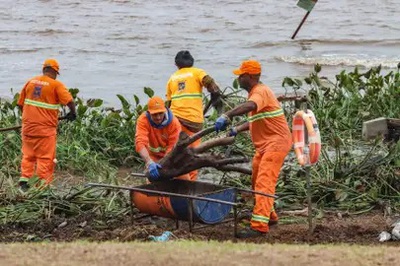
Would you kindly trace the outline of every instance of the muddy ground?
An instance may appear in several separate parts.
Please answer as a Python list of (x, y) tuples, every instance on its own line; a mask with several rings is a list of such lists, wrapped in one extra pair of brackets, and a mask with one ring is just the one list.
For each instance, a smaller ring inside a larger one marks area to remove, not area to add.
[[(133, 219), (130, 213), (119, 217), (95, 217), (89, 214), (68, 218), (57, 216), (49, 220), (42, 220), (36, 223), (24, 224), (19, 223), (0, 225), (0, 242), (29, 242), (52, 241), (73, 241), (77, 240), (100, 241), (114, 240), (119, 241), (146, 241), (150, 235), (159, 235), (168, 230), (173, 232), (173, 238), (184, 239), (225, 241), (229, 240), (234, 242), (245, 241), (234, 238), (234, 223), (230, 221), (216, 225), (205, 227), (201, 224), (196, 224), (194, 230), (190, 234), (188, 223), (184, 221), (179, 221), (179, 228), (176, 228), (176, 220), (156, 217), (145, 217), (135, 209)], [(312, 235), (308, 234), (309, 227), (307, 222), (307, 218), (304, 214), (295, 216), (291, 214), (280, 214), (280, 221), (279, 225), (272, 227), (269, 234), (265, 236), (247, 240), (245, 242), (264, 243), (305, 243), (314, 244), (337, 243), (347, 243), (369, 245), (373, 244), (382, 245), (378, 240), (378, 236), (382, 231), (390, 229), (390, 225), (400, 217), (385, 217), (382, 211), (377, 210), (361, 215), (346, 215), (346, 213), (330, 212), (323, 213), (322, 218), (314, 220), (315, 228)], [(75, 177), (64, 175), (58, 185), (64, 186), (82, 182)], [(123, 170), (118, 173), (119, 178), (124, 181), (129, 170)], [(239, 230), (249, 222), (245, 219), (241, 219), (238, 223)], [(394, 242), (388, 241), (384, 245), (400, 245), (400, 241)]]
[[(0, 226), (0, 242), (17, 242), (58, 241), (73, 241), (77, 240), (100, 241), (114, 240), (119, 241), (147, 240), (149, 235), (159, 235), (168, 229), (174, 233), (173, 238), (184, 239), (225, 241), (230, 240), (234, 242), (241, 241), (233, 237), (234, 224), (231, 222), (200, 228), (201, 224), (196, 224), (192, 233), (190, 233), (187, 222), (181, 221), (177, 230), (175, 220), (153, 217), (147, 217), (131, 221), (130, 214), (119, 220), (109, 220), (83, 215), (83, 216), (67, 219), (59, 217), (55, 218), (50, 221), (42, 221), (36, 224), (9, 224)], [(266, 243), (305, 243), (316, 244), (333, 243), (376, 244), (381, 244), (377, 238), (380, 232), (389, 228), (390, 221), (386, 219), (378, 211), (368, 214), (344, 217), (339, 217), (333, 214), (327, 215), (321, 219), (315, 220), (316, 226), (313, 234), (308, 237), (308, 223), (297, 223), (305, 220), (300, 218), (290, 218), (295, 223), (281, 224), (271, 228), (270, 233), (265, 237), (260, 237), (248, 240), (245, 242)], [(390, 245), (398, 245), (400, 242), (385, 242)], [(241, 220), (239, 227), (245, 224), (245, 220)], [(144, 214), (135, 214), (136, 219)], [(283, 221), (289, 217), (282, 217)]]

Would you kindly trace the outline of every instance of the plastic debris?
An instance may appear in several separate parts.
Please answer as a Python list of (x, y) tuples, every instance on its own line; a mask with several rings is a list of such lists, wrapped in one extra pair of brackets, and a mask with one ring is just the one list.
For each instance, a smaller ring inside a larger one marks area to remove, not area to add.
[(391, 238), (391, 234), (389, 232), (385, 231), (384, 231), (382, 232), (381, 232), (379, 236), (379, 240), (380, 242), (384, 242), (390, 240)]
[(395, 227), (392, 229), (392, 239), (395, 240), (400, 240), (400, 220), (398, 221), (391, 226)]
[(162, 235), (159, 236), (155, 236), (151, 235), (147, 238), (150, 240), (156, 242), (165, 242), (169, 240), (170, 236), (174, 235), (169, 231), (165, 231)]
[(58, 228), (62, 228), (66, 226), (67, 225), (67, 221), (66, 221), (62, 222), (62, 223), (58, 225)]

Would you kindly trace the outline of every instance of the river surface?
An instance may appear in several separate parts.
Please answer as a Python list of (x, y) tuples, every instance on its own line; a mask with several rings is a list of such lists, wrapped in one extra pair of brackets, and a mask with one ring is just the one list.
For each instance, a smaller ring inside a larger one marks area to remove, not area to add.
[(61, 63), (60, 78), (68, 87), (78, 87), (85, 99), (93, 97), (102, 98), (110, 105), (119, 105), (117, 94), (122, 94), (131, 100), (134, 93), (144, 100), (143, 86), (152, 87), (158, 95), (165, 96), (165, 85), (170, 75), (175, 71), (174, 58), (180, 49), (189, 49), (195, 58), (195, 66), (205, 69), (223, 87), (231, 85), (234, 78), (232, 71), (243, 59), (254, 58), (263, 64), (263, 82), (270, 85), (276, 93), (284, 92), (281, 83), (285, 76), (295, 77), (308, 75), (316, 62), (323, 65), (322, 75), (332, 77), (343, 69), (352, 69), (356, 65), (366, 68), (381, 64), (385, 71), (395, 70), (400, 60), (400, 0), (319, 0), (294, 41), (289, 39), (307, 11), (296, 6), (297, 1), (257, 0), (193, 0), (179, 1), (175, 0), (151, 1), (146, 0), (126, 1), (87, 0), (83, 1), (57, 0), (0, 0), (0, 97), (10, 97), (10, 88), (20, 91), (27, 79), (41, 72), (41, 65), (45, 58), (54, 57)]

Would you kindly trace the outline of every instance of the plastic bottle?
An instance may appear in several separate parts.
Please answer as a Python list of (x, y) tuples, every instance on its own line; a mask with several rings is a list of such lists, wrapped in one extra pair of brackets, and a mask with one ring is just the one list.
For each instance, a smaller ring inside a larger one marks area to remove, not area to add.
[(170, 237), (172, 234), (173, 233), (169, 231), (165, 231), (162, 235), (158, 236), (155, 236), (151, 235), (147, 238), (149, 238), (149, 240), (157, 242), (164, 242), (168, 241)]

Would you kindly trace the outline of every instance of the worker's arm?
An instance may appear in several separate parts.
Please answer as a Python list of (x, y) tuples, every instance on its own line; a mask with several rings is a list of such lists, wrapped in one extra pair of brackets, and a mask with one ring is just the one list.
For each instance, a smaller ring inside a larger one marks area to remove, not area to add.
[(148, 125), (146, 125), (146, 117), (143, 113), (137, 120), (135, 138), (135, 144), (136, 150), (147, 165), (152, 162), (151, 158), (148, 151), (149, 139), (149, 132)]
[(243, 115), (248, 113), (252, 111), (257, 109), (257, 106), (255, 102), (251, 101), (248, 101), (244, 103), (229, 111), (224, 114), (226, 116), (231, 120), (233, 117)]
[(76, 115), (76, 108), (75, 104), (72, 99), (67, 105), (70, 110), (68, 114), (64, 117), (68, 120), (73, 121), (75, 120), (77, 116)]
[(146, 166), (150, 164), (152, 162), (153, 162), (146, 147), (144, 147), (138, 152), (141, 157), (144, 161), (146, 165)]
[(172, 97), (171, 84), (171, 80), (169, 80), (166, 87), (166, 97), (165, 106), (168, 108), (170, 108), (171, 104)]
[(203, 85), (211, 95), (211, 98), (210, 105), (215, 107), (221, 105), (222, 103), (220, 97), (221, 99), (221, 93), (219, 88), (212, 77), (208, 75), (207, 75), (203, 77), (202, 82)]
[(249, 129), (249, 122), (246, 122), (242, 124), (235, 127), (238, 134), (239, 133), (244, 131), (248, 131)]
[(29, 83), (28, 81), (24, 86), (20, 93), (20, 94), (17, 104), (19, 107), (21, 111), (22, 112), (23, 112), (23, 108), (26, 96), (26, 88)]
[[(216, 120), (215, 127), (216, 132), (218, 132), (222, 130), (225, 130), (226, 126), (230, 124), (233, 117), (241, 115), (246, 114), (254, 110), (257, 110), (257, 106), (255, 102), (251, 101), (248, 101), (231, 110), (222, 115)], [(232, 127), (229, 133), (230, 136), (234, 136), (238, 133), (234, 130), (236, 129)], [(242, 125), (244, 126), (239, 129), (242, 130), (242, 131), (246, 129), (247, 130), (249, 126), (247, 122), (247, 125)]]

